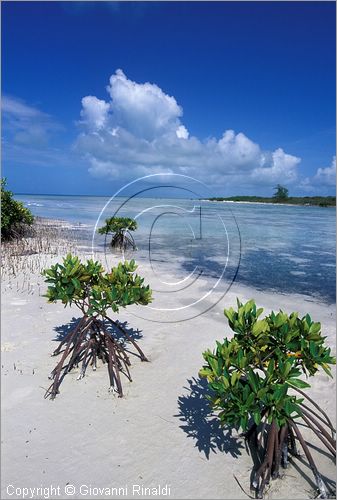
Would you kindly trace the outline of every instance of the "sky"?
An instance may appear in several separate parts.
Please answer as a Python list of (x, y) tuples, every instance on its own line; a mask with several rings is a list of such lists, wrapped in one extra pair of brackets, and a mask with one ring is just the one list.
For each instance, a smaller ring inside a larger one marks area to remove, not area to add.
[(177, 174), (190, 176), (207, 184), (215, 196), (248, 195), (271, 196), (277, 183), (286, 186), (291, 195), (335, 195), (336, 56), (335, 2), (5, 2), (2, 6), (2, 174), (7, 178), (8, 186), (14, 193), (111, 195), (126, 183), (151, 174)]

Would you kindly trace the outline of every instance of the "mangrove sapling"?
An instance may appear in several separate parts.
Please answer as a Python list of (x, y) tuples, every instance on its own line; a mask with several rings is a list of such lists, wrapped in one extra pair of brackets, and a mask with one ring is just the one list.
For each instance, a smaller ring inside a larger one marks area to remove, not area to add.
[(329, 364), (335, 364), (335, 360), (322, 335), (320, 323), (313, 322), (309, 315), (299, 318), (295, 311), (289, 315), (281, 311), (276, 314), (272, 312), (263, 319), (259, 319), (264, 309), (257, 309), (253, 299), (244, 304), (239, 301), (237, 311), (232, 308), (224, 311), (234, 335), (230, 340), (225, 338), (223, 342), (218, 342), (214, 352), (207, 350), (203, 355), (206, 363), (200, 371), (200, 376), (207, 378), (212, 394), (209, 398), (214, 410), (219, 411), (218, 415), (222, 424), (232, 425), (245, 431), (244, 438), (264, 451), (262, 461), (253, 475), (252, 484), (258, 498), (262, 498), (265, 487), (271, 479), (275, 479), (280, 476), (280, 467), (286, 468), (288, 464), (288, 454), (298, 456), (296, 441), (300, 444), (312, 470), (321, 498), (327, 498), (326, 487), (295, 419), (302, 419), (304, 424), (315, 434), (330, 453), (332, 458), (336, 456), (335, 430), (328, 416), (303, 390), (311, 386), (299, 377), (303, 374), (313, 377), (320, 367), (331, 377)]
[(119, 217), (112, 217), (105, 220), (105, 225), (97, 230), (101, 234), (112, 234), (112, 239), (110, 243), (113, 248), (117, 248), (125, 250), (129, 245), (132, 249), (136, 249), (135, 241), (130, 231), (135, 231), (137, 228), (137, 221), (131, 218)]
[(74, 328), (67, 333), (54, 352), (54, 356), (61, 354), (60, 360), (55, 367), (50, 376), (53, 382), (46, 392), (45, 396), (54, 399), (59, 392), (59, 388), (65, 375), (71, 370), (80, 366), (79, 380), (84, 377), (89, 364), (96, 370), (98, 360), (107, 364), (110, 381), (110, 391), (116, 390), (120, 398), (123, 395), (120, 373), (124, 373), (131, 382), (129, 352), (121, 341), (119, 336), (115, 333), (117, 329), (124, 338), (135, 347), (142, 361), (147, 361), (146, 357), (135, 341), (119, 323), (108, 316), (108, 310), (118, 313), (120, 308), (133, 304), (147, 305), (152, 299), (152, 292), (149, 286), (144, 286), (144, 279), (135, 273), (137, 267), (134, 261), (120, 263), (109, 272), (105, 272), (101, 264), (92, 260), (82, 263), (78, 257), (68, 254), (63, 260), (63, 264), (58, 263), (43, 271), (46, 281), (49, 285), (46, 296), (49, 302), (61, 301), (65, 306), (74, 304), (79, 308), (83, 315)]

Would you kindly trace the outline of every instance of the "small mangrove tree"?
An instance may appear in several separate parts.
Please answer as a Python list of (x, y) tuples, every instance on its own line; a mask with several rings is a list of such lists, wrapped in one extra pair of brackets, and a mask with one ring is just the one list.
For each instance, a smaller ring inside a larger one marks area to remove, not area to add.
[(132, 249), (136, 249), (135, 242), (131, 232), (137, 230), (137, 223), (135, 219), (124, 217), (113, 217), (105, 219), (105, 225), (98, 229), (98, 233), (105, 235), (111, 234), (112, 238), (110, 244), (114, 248), (125, 249), (130, 246)]
[(82, 312), (82, 317), (71, 331), (67, 333), (54, 352), (54, 356), (61, 355), (60, 360), (51, 373), (50, 377), (53, 381), (51, 385), (46, 392), (46, 397), (54, 399), (59, 392), (59, 388), (65, 375), (71, 370), (80, 366), (79, 380), (85, 376), (86, 370), (89, 364), (96, 370), (98, 360), (107, 364), (110, 381), (110, 391), (117, 390), (119, 397), (123, 395), (120, 373), (124, 373), (131, 382), (129, 367), (131, 365), (128, 353), (120, 336), (133, 345), (142, 361), (148, 360), (136, 342), (120, 324), (108, 315), (109, 308), (116, 315), (121, 308), (134, 304), (146, 305), (152, 301), (152, 292), (149, 285), (144, 286), (144, 279), (135, 273), (137, 267), (135, 261), (121, 263), (106, 273), (101, 263), (89, 259), (84, 263), (76, 256), (69, 254), (63, 259), (63, 264), (58, 263), (43, 271), (46, 281), (49, 285), (45, 295), (50, 303), (60, 301), (66, 306), (75, 305)]
[(221, 423), (233, 426), (244, 431), (246, 439), (257, 447), (262, 456), (261, 462), (253, 474), (252, 486), (256, 489), (257, 498), (262, 498), (266, 484), (280, 476), (280, 466), (286, 468), (288, 463), (288, 453), (297, 456), (296, 441), (301, 445), (314, 476), (321, 498), (327, 498), (326, 487), (297, 422), (300, 418), (319, 439), (332, 457), (336, 456), (335, 430), (328, 416), (317, 403), (308, 396), (304, 390), (311, 386), (300, 376), (314, 376), (320, 366), (331, 377), (329, 365), (335, 363), (335, 358), (331, 356), (330, 348), (326, 347), (320, 323), (314, 322), (308, 314), (301, 319), (295, 311), (289, 315), (281, 311), (277, 313), (272, 312), (264, 318), (259, 319), (264, 309), (257, 309), (253, 299), (243, 305), (238, 299), (237, 310), (231, 308), (224, 311), (234, 335), (231, 339), (225, 338), (223, 342), (218, 342), (214, 351), (207, 350), (203, 355), (206, 363), (200, 371), (200, 376), (207, 379), (212, 394), (209, 396), (213, 409), (217, 411)]

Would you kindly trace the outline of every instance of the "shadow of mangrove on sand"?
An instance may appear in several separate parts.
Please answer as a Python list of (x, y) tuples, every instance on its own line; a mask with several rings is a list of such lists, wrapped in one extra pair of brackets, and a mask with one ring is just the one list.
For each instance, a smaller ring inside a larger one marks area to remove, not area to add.
[(188, 436), (196, 441), (195, 445), (199, 451), (204, 453), (208, 460), (211, 452), (217, 453), (217, 451), (229, 453), (236, 458), (241, 455), (241, 449), (244, 448), (238, 437), (232, 435), (232, 428), (228, 428), (221, 427), (219, 419), (213, 414), (206, 396), (208, 392), (207, 382), (201, 379), (198, 379), (194, 378), (188, 380), (188, 387), (183, 388), (188, 390), (188, 393), (178, 397), (178, 403), (179, 413), (175, 417), (179, 418), (182, 423), (180, 427)]

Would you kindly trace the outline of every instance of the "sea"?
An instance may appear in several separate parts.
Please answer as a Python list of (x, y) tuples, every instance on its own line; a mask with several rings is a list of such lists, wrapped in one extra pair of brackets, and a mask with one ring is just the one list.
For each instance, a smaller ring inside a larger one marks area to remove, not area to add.
[(336, 303), (336, 208), (268, 204), (216, 202), (196, 199), (169, 198), (113, 197), (42, 195), (15, 195), (16, 199), (22, 202), (37, 216), (68, 221), (81, 231), (82, 237), (95, 252), (104, 251), (109, 247), (109, 241), (96, 230), (103, 225), (105, 219), (114, 215), (135, 218), (139, 226), (133, 234), (137, 248), (130, 256), (138, 260), (149, 260), (154, 270), (160, 272), (161, 266), (175, 265), (179, 267), (182, 282), (188, 277), (201, 275), (218, 279), (225, 278), (228, 283), (236, 282), (261, 290), (286, 294), (291, 293), (302, 294), (329, 304)]

